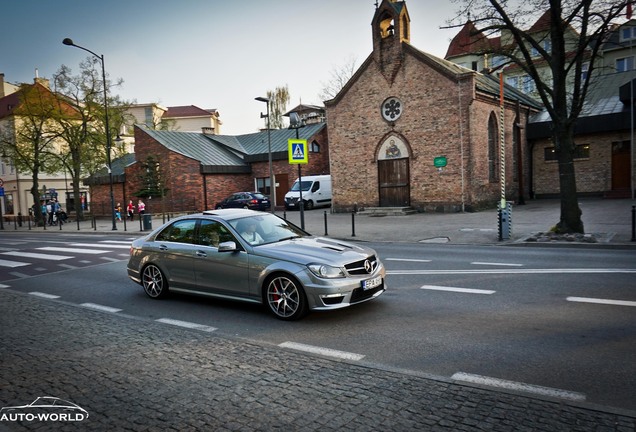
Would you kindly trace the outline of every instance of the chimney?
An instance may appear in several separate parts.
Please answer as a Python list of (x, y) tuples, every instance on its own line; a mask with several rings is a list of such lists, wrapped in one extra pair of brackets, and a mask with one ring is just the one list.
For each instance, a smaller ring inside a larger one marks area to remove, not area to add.
[(0, 73), (0, 98), (4, 97), (5, 96), (4, 85), (4, 73)]
[(48, 79), (42, 78), (39, 77), (39, 72), (37, 68), (35, 70), (35, 74), (34, 83), (38, 83), (42, 85), (46, 88), (50, 90), (50, 82)]

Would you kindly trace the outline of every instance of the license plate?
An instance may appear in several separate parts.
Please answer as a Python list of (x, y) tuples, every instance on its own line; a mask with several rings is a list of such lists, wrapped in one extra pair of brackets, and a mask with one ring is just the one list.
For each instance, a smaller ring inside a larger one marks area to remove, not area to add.
[(362, 281), (362, 289), (365, 290), (371, 289), (380, 286), (382, 283), (382, 278), (381, 276), (377, 276), (377, 277), (370, 279)]

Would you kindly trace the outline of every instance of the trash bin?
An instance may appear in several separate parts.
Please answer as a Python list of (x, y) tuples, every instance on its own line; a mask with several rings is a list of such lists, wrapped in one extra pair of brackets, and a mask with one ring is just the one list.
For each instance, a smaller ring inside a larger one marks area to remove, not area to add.
[(152, 230), (152, 219), (151, 214), (144, 214), (143, 217), (143, 229), (144, 231), (148, 230)]

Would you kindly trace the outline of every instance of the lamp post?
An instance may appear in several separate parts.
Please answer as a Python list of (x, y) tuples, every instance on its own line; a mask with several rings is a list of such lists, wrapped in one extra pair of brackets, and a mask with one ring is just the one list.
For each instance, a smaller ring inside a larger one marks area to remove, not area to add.
[(96, 54), (96, 53), (84, 47), (74, 44), (71, 38), (66, 38), (62, 41), (64, 45), (72, 46), (88, 52), (100, 60), (102, 68), (103, 89), (104, 99), (106, 139), (107, 157), (107, 163), (109, 175), (110, 201), (110, 208), (112, 223), (112, 230), (117, 230), (115, 215), (114, 197), (113, 190), (113, 179), (111, 159), (111, 145), (112, 147), (109, 125), (107, 93), (107, 86), (105, 72), (104, 56)]
[(265, 97), (256, 97), (255, 100), (266, 103), (267, 105), (267, 114), (260, 113), (260, 118), (267, 118), (268, 149), (269, 168), (270, 188), (270, 192), (271, 210), (275, 215), (275, 207), (276, 201), (275, 188), (273, 176), (272, 158), (271, 141), (270, 113), (269, 105), (270, 99)]

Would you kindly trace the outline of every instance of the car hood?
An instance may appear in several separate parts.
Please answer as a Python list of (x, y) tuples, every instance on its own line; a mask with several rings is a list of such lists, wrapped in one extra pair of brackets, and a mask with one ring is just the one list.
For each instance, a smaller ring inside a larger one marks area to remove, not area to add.
[(328, 238), (311, 236), (297, 238), (274, 243), (261, 245), (254, 248), (253, 250), (255, 254), (275, 259), (281, 259), (305, 265), (312, 263), (321, 263), (341, 267), (346, 264), (364, 259), (375, 254), (374, 250), (370, 248)]

